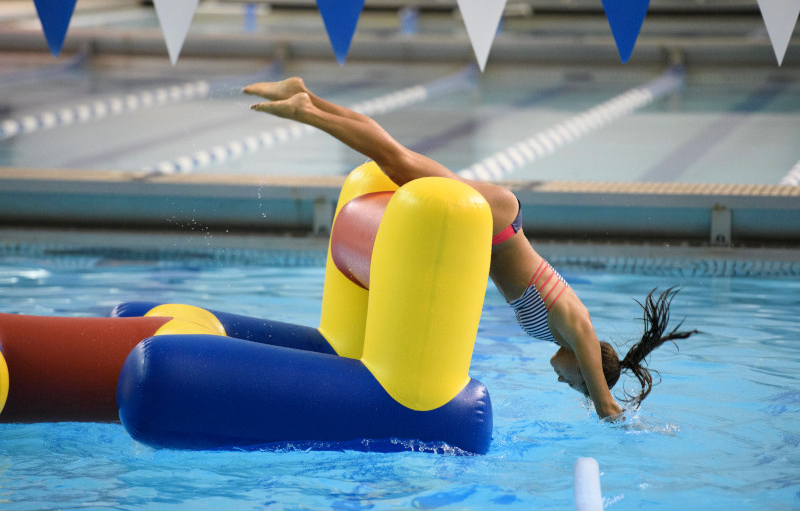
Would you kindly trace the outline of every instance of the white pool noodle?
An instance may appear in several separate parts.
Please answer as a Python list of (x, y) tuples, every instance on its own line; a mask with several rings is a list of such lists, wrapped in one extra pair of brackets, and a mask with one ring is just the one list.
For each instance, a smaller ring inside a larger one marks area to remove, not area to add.
[(593, 458), (587, 457), (577, 459), (574, 469), (574, 491), (575, 507), (576, 511), (603, 511), (603, 507), (599, 474), (599, 467), (598, 462)]

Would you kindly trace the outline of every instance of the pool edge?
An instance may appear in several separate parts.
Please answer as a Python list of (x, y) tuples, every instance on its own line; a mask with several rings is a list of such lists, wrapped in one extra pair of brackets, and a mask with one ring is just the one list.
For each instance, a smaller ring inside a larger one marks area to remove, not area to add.
[[(343, 176), (304, 177), (200, 174), (150, 174), (139, 172), (12, 168), (0, 168), (0, 227), (130, 231), (193, 232), (226, 232), (251, 235), (271, 234), (328, 235)], [(601, 243), (622, 241), (666, 245), (690, 244), (695, 246), (800, 248), (800, 187), (780, 185), (529, 181), (509, 181), (501, 183), (513, 190), (521, 202), (526, 234), (531, 238)]]

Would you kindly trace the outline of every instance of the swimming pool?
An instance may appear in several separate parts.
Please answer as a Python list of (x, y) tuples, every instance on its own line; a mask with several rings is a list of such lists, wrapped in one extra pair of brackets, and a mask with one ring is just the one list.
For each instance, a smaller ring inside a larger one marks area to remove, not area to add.
[[(400, 142), (441, 162), (456, 172), (528, 138), (538, 135), (660, 76), (664, 66), (613, 67), (592, 65), (493, 65), (484, 73), (465, 78), (468, 64), (458, 61), (443, 63), (350, 62), (343, 68), (334, 62), (261, 60), (184, 59), (176, 69), (155, 58), (90, 56), (68, 67), (43, 61), (31, 71), (19, 67), (20, 56), (0, 54), (0, 66), (9, 68), (0, 80), (5, 94), (0, 110), (0, 129), (6, 120), (14, 127), (48, 125), (64, 108), (72, 118), (91, 118), (89, 122), (75, 121), (4, 139), (0, 134), (0, 165), (9, 167), (139, 171), (165, 168), (194, 173), (295, 176), (342, 175), (363, 161), (363, 157), (320, 132), (291, 132), (300, 125), (249, 111), (253, 99), (240, 94), (244, 84), (296, 75), (303, 76), (315, 92), (338, 103), (351, 106), (371, 100), (386, 101), (392, 94), (444, 82), (450, 87), (385, 112), (370, 111)], [(795, 67), (740, 69), (720, 67), (688, 69), (683, 86), (667, 96), (564, 145), (552, 153), (514, 171), (508, 179), (703, 183), (778, 184), (799, 160), (800, 75)], [(251, 151), (263, 133), (271, 142)]]
[[(800, 412), (798, 385), (800, 280), (793, 276), (737, 278), (693, 272), (621, 273), (597, 270), (598, 263), (554, 262), (589, 307), (599, 335), (619, 345), (637, 338), (641, 311), (633, 299), (642, 299), (652, 287), (682, 286), (673, 306), (673, 318), (705, 332), (682, 343), (679, 350), (665, 346), (653, 355), (650, 366), (661, 371), (663, 381), (621, 427), (598, 423), (589, 404), (565, 385), (558, 384), (548, 362), (554, 347), (525, 338), (499, 294), (489, 284), (470, 374), (487, 384), (494, 404), (495, 426), (493, 444), (486, 456), (435, 455), (424, 451), (389, 454), (350, 452), (308, 452), (290, 448), (260, 452), (188, 452), (153, 449), (133, 442), (119, 424), (68, 424), (0, 425), (0, 507), (11, 510), (83, 508), (88, 509), (509, 509), (568, 509), (572, 507), (572, 466), (578, 457), (591, 456), (599, 461), (606, 509), (691, 509), (728, 510), (796, 509), (800, 503), (798, 416)], [(101, 316), (121, 301), (142, 299), (191, 303), (222, 310), (313, 326), (318, 324), (324, 270), (320, 265), (296, 266), (290, 258), (270, 265), (255, 264), (247, 254), (230, 253), (216, 259), (166, 258), (146, 253), (138, 257), (84, 250), (68, 253), (31, 247), (7, 250), (0, 259), (0, 312), (69, 316)]]

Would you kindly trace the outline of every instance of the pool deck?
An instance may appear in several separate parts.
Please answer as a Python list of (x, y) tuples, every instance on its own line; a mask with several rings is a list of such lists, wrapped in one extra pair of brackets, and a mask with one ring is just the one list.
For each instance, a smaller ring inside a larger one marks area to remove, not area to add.
[[(0, 244), (7, 248), (25, 244), (122, 249), (132, 251), (172, 250), (189, 252), (231, 248), (246, 250), (297, 250), (324, 254), (335, 207), (343, 177), (288, 177), (212, 175), (155, 175), (146, 173), (0, 168)], [(502, 183), (517, 194), (524, 212), (526, 233), (543, 254), (551, 258), (593, 258), (680, 259), (736, 261), (758, 260), (792, 264), (791, 275), (800, 263), (800, 187), (772, 185), (720, 185), (550, 181), (536, 182), (511, 181)]]

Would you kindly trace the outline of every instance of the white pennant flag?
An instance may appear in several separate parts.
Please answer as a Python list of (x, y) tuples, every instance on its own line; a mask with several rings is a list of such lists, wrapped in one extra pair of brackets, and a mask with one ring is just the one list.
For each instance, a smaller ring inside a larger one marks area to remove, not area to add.
[(481, 71), (483, 71), (503, 13), (505, 8), (506, 0), (458, 0), (459, 7), (471, 43)]
[(758, 0), (758, 4), (768, 32), (779, 66), (781, 65), (800, 12), (800, 0)]
[(164, 36), (169, 56), (173, 65), (175, 65), (183, 45), (196, 9), (198, 5), (199, 0), (154, 0), (154, 5)]

